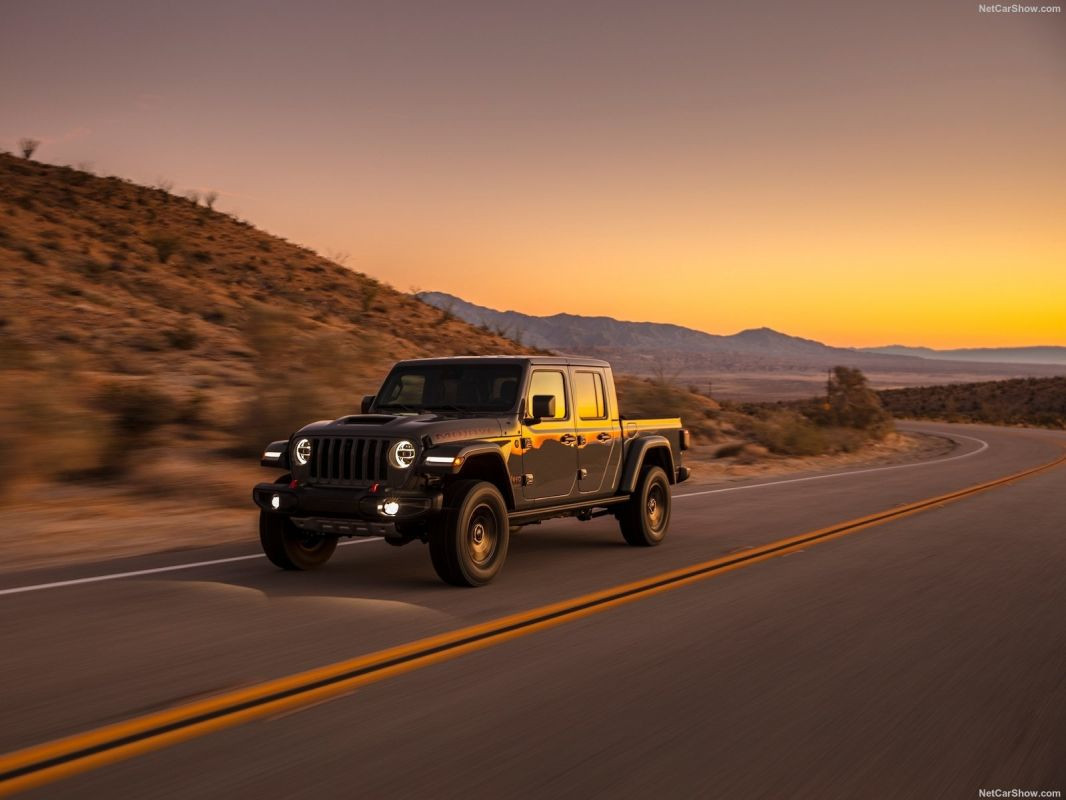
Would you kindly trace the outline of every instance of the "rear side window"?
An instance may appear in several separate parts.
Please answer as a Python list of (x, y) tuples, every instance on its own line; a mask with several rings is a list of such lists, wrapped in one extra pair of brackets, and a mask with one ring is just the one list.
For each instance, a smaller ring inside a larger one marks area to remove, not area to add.
[(566, 402), (565, 383), (562, 371), (534, 371), (530, 379), (529, 402), (531, 407), (533, 397), (539, 395), (550, 395), (555, 397), (555, 410), (556, 416), (544, 419), (565, 420), (569, 416)]
[(578, 416), (584, 420), (599, 420), (607, 418), (606, 397), (602, 375), (597, 372), (587, 371), (576, 371), (574, 378), (575, 403), (577, 407)]

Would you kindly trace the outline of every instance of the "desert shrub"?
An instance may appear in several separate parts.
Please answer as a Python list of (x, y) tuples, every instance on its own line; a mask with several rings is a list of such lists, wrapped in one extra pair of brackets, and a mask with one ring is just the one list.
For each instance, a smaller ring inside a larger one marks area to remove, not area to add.
[(178, 408), (173, 398), (150, 382), (149, 381), (113, 382), (104, 386), (93, 399), (94, 408), (105, 415), (108, 423), (103, 429), (104, 433), (95, 467), (80, 471), (80, 477), (92, 478), (128, 473), (136, 469), (141, 463), (136, 454), (152, 444), (154, 431), (176, 420)]
[(146, 381), (125, 383), (109, 383), (96, 396), (96, 407), (112, 416), (114, 430), (117, 436), (140, 441), (157, 428), (172, 421), (176, 407), (173, 398)]
[(17, 465), (0, 487), (0, 495), (9, 490), (9, 499), (18, 495), (11, 487), (25, 481), (85, 476), (99, 469), (108, 433), (107, 421), (101, 413), (80, 404), (80, 398), (85, 396), (86, 386), (78, 372), (67, 365), (26, 372), (14, 372), (3, 376), (0, 397), (0, 435), (8, 463)]
[(179, 251), (182, 242), (179, 236), (163, 233), (154, 233), (147, 239), (147, 243), (155, 249), (157, 257), (160, 263), (166, 264), (171, 256)]
[(371, 279), (362, 284), (360, 295), (361, 301), (361, 310), (365, 313), (370, 312), (381, 289), (381, 285)]
[(75, 265), (74, 269), (81, 274), (92, 279), (99, 279), (110, 271), (111, 267), (107, 264), (102, 263), (91, 259), (87, 259)]
[(18, 143), (19, 149), (24, 159), (30, 159), (38, 148), (41, 142), (38, 140), (31, 138), (21, 138)]
[(745, 433), (751, 440), (767, 448), (770, 452), (781, 455), (816, 455), (832, 451), (830, 441), (822, 430), (801, 414), (790, 410), (781, 410), (767, 415), (763, 418), (753, 417), (737, 424), (738, 429)]
[(21, 254), (28, 262), (40, 265), (46, 264), (44, 257), (34, 248), (28, 245), (24, 245), (20, 249)]
[(199, 335), (193, 329), (186, 327), (170, 329), (164, 333), (164, 337), (169, 345), (174, 349), (185, 350), (193, 350), (200, 341)]
[(735, 442), (718, 447), (714, 452), (714, 458), (724, 458), (733, 457), (739, 455), (745, 446), (745, 443), (741, 442)]

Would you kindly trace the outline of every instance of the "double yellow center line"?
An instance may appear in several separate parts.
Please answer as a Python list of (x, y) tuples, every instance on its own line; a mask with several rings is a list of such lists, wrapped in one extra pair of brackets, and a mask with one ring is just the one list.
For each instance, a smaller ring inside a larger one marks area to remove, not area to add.
[(634, 601), (805, 548), (811, 545), (914, 514), (1043, 472), (1066, 462), (1066, 454), (1054, 461), (1001, 478), (686, 567), (385, 650), (140, 717), (0, 756), (0, 797), (215, 731), (347, 693), (358, 687)]

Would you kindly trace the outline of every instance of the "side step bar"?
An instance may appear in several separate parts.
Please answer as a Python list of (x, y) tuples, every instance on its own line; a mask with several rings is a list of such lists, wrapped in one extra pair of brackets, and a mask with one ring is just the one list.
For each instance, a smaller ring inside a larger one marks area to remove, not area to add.
[(586, 510), (591, 511), (596, 508), (604, 508), (624, 503), (630, 499), (629, 495), (601, 498), (595, 501), (572, 503), (548, 507), (512, 512), (508, 514), (508, 518), (511, 523), (519, 523), (528, 522), (537, 519), (545, 519), (558, 516), (565, 516), (579, 513)]

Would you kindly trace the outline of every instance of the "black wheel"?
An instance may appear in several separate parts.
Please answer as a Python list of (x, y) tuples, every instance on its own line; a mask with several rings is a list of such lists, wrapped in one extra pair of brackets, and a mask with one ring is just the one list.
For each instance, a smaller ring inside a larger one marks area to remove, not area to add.
[(287, 570), (310, 570), (321, 566), (327, 562), (337, 547), (337, 537), (321, 536), (299, 530), (286, 516), (260, 511), (260, 540), (264, 553), (274, 565)]
[(429, 533), (430, 554), (434, 568), (443, 581), (458, 586), (478, 586), (489, 582), (499, 571), (506, 558), (509, 540), (509, 528), (506, 505), (500, 491), (487, 481), (463, 480), (445, 488), (444, 510), (438, 524)]
[(628, 544), (635, 546), (656, 546), (663, 540), (669, 524), (671, 505), (670, 487), (666, 473), (659, 466), (648, 466), (643, 469), (636, 488), (628, 503), (623, 506), (618, 516), (622, 534)]

